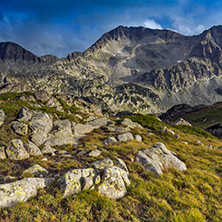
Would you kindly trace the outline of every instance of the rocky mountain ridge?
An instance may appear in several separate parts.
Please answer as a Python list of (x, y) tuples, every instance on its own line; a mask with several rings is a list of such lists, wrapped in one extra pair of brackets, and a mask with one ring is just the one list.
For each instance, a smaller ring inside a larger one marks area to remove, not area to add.
[(125, 110), (136, 112), (149, 113), (155, 113), (164, 111), (175, 105), (183, 103), (194, 105), (204, 104), (208, 105), (222, 100), (222, 81), (221, 77), (222, 69), (221, 61), (222, 57), (222, 44), (221, 40), (222, 32), (222, 26), (215, 26), (197, 36), (184, 36), (178, 33), (168, 30), (154, 30), (142, 27), (128, 27), (120, 26), (115, 29), (105, 34), (94, 44), (90, 48), (83, 52), (77, 52), (71, 53), (65, 58), (59, 59), (53, 56), (47, 56), (37, 57), (14, 43), (1, 43), (0, 76), (1, 88), (1, 92), (32, 89), (43, 90), (53, 93), (62, 92), (81, 97), (95, 97), (103, 102), (114, 112)]

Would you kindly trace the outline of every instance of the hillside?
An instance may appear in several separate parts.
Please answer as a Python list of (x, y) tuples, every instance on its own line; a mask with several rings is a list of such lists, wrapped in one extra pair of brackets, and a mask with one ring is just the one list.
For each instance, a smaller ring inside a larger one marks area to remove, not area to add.
[[(219, 148), (222, 141), (197, 127), (187, 126), (173, 126), (165, 124), (152, 115), (109, 116), (108, 111), (94, 104), (90, 103), (90, 99), (84, 99), (62, 94), (49, 95), (42, 91), (21, 93), (8, 93), (0, 95), (0, 119), (1, 123), (0, 132), (1, 147), (0, 152), (0, 206), (11, 206), (6, 208), (0, 207), (0, 221), (122, 221), (221, 221), (222, 216), (221, 185), (222, 152)], [(78, 172), (81, 172), (81, 179)]]

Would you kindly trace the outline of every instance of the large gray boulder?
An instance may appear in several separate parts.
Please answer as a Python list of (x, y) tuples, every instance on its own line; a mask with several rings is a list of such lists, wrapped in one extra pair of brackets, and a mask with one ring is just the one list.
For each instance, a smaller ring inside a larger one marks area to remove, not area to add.
[(134, 138), (132, 134), (133, 133), (128, 132), (128, 133), (121, 134), (117, 136), (117, 140), (120, 142), (125, 142), (131, 140), (135, 139)]
[(3, 110), (1, 108), (0, 111), (0, 127), (4, 122), (5, 118), (5, 114)]
[(28, 199), (37, 195), (37, 193), (38, 189), (43, 188), (44, 188), (50, 184), (54, 179), (50, 178), (27, 178), (14, 182), (0, 185), (0, 208), (6, 207), (10, 207), (14, 205), (19, 202), (24, 202), (28, 200)]
[(11, 126), (15, 133), (21, 136), (27, 135), (28, 131), (28, 125), (23, 122), (15, 121), (14, 120), (11, 124)]
[(53, 126), (52, 120), (50, 118), (47, 113), (40, 113), (36, 115), (32, 118), (32, 119), (30, 123), (30, 127), (32, 131), (31, 140), (33, 142), (37, 145), (39, 146), (43, 144), (45, 141), (48, 135), (48, 134), (51, 130)]
[(93, 185), (96, 184), (97, 179), (97, 172), (96, 170), (92, 168), (87, 168), (89, 169), (75, 169), (68, 172), (61, 178), (60, 182), (60, 186), (61, 190), (63, 193), (63, 197), (66, 197), (74, 195), (79, 193), (84, 189), (88, 189), (93, 188)]
[(18, 116), (17, 114), (17, 119), (20, 121), (28, 121), (32, 118), (33, 114), (33, 112), (26, 107), (22, 107), (19, 111)]
[(25, 148), (24, 149), (23, 142), (19, 139), (12, 139), (9, 143), (9, 144), (6, 150), (7, 156), (10, 158), (8, 159), (17, 160), (21, 160), (29, 158), (30, 156)]
[(30, 156), (40, 156), (42, 155), (41, 151), (38, 146), (36, 146), (33, 142), (29, 141), (28, 142), (27, 144), (24, 144), (25, 149), (26, 149)]
[(128, 178), (128, 173), (118, 167), (114, 166), (110, 166), (110, 167), (105, 168), (102, 178), (102, 182), (103, 181), (99, 186), (98, 189), (99, 193), (100, 193), (114, 199), (119, 199), (123, 197), (127, 194), (126, 186), (130, 186), (130, 182)]
[(83, 138), (79, 136), (74, 136), (72, 133), (72, 126), (69, 120), (67, 119), (64, 120), (58, 120), (54, 122), (54, 125), (52, 130), (48, 135), (48, 137), (46, 141), (45, 140), (45, 145), (54, 146), (61, 146), (70, 144), (71, 145), (75, 146), (79, 144), (79, 139)]
[(104, 141), (104, 145), (107, 145), (117, 143), (117, 141), (115, 137), (107, 137)]
[(186, 165), (180, 160), (169, 150), (168, 150), (164, 144), (159, 142), (155, 144), (152, 148), (148, 149), (143, 149), (137, 152), (135, 158), (135, 160), (145, 167), (146, 170), (151, 171), (158, 175), (162, 174), (164, 169), (170, 168), (175, 168), (179, 170), (183, 171), (187, 169)]
[(73, 134), (77, 136), (79, 135), (81, 136), (89, 133), (93, 131), (94, 129), (95, 128), (91, 125), (85, 124), (76, 124), (72, 126), (73, 132)]

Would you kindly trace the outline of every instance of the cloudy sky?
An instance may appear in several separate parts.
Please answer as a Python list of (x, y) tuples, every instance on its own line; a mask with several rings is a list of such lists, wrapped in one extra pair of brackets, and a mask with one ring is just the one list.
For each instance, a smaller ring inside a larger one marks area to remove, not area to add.
[(37, 55), (53, 54), (62, 57), (73, 51), (83, 51), (95, 42), (104, 33), (120, 25), (129, 26), (142, 26), (156, 29), (170, 29), (188, 35), (198, 34), (214, 25), (222, 24), (222, 1), (206, 0), (145, 0), (71, 0), (1, 0), (0, 5), (0, 42), (5, 41), (11, 41), (16, 42)]

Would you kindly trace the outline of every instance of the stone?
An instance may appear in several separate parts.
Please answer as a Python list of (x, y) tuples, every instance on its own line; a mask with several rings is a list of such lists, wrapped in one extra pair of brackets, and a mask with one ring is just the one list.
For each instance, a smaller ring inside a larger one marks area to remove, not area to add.
[(31, 177), (31, 176), (34, 177), (42, 177), (46, 175), (47, 173), (48, 175), (48, 171), (44, 168), (37, 164), (36, 164), (31, 167), (25, 170), (22, 175), (24, 176), (22, 177), (28, 177), (26, 176)]
[(28, 121), (32, 118), (33, 114), (33, 112), (26, 107), (22, 107), (19, 111), (18, 116), (17, 114), (17, 119), (20, 121)]
[(183, 125), (192, 126), (190, 123), (182, 118), (179, 118), (179, 119), (175, 121), (173, 125)]
[(28, 131), (28, 125), (22, 122), (17, 121), (13, 121), (11, 124), (11, 126), (15, 133), (21, 136), (27, 135)]
[(19, 202), (23, 202), (27, 201), (30, 197), (35, 197), (37, 194), (38, 189), (47, 187), (54, 179), (52, 178), (25, 178), (23, 179), (18, 181), (0, 185), (0, 208), (9, 207), (13, 206), (17, 203)]
[(169, 129), (168, 129), (165, 125), (163, 130), (160, 131), (165, 134), (172, 135), (172, 136), (175, 135), (174, 131), (173, 131)]
[(92, 157), (96, 157), (100, 156), (102, 152), (100, 150), (96, 149), (94, 150), (93, 150), (87, 154), (88, 156)]
[(91, 188), (92, 187), (96, 180), (97, 174), (96, 170), (92, 168), (87, 168), (89, 169), (75, 169), (68, 172), (61, 178), (60, 183), (60, 188), (63, 193), (63, 197), (65, 198), (69, 196), (72, 196), (81, 192), (82, 190)]
[(195, 145), (199, 145), (204, 146), (204, 144), (200, 141), (196, 141), (198, 140), (194, 141)]
[(126, 186), (128, 186), (130, 185), (130, 181), (129, 181), (127, 172), (115, 166), (110, 166), (112, 167), (107, 167), (104, 171), (102, 178), (102, 182), (103, 181), (99, 186), (98, 189), (99, 193), (109, 197), (117, 200), (123, 197), (127, 194)]
[(3, 146), (1, 146), (0, 149), (0, 160), (6, 159), (6, 154), (5, 149), (7, 149)]
[(121, 134), (117, 136), (117, 141), (121, 142), (125, 142), (131, 140), (133, 140), (134, 139), (132, 134), (129, 132), (127, 133)]
[(129, 171), (125, 163), (122, 159), (118, 158), (116, 158), (115, 161), (118, 166), (119, 164), (119, 167), (128, 173), (129, 173)]
[(56, 107), (61, 106), (60, 102), (54, 97), (51, 97), (46, 104), (46, 106), (52, 107)]
[(94, 129), (94, 127), (90, 125), (86, 124), (76, 124), (72, 126), (73, 134), (76, 135), (84, 135), (89, 133), (93, 131)]
[(5, 114), (3, 110), (4, 109), (0, 109), (0, 126), (3, 125), (5, 118)]
[(42, 150), (42, 152), (41, 150), (42, 154), (49, 154), (54, 155), (57, 150), (48, 145), (45, 145)]
[(26, 144), (24, 144), (25, 149), (26, 149), (30, 156), (41, 156), (42, 155), (41, 151), (38, 147), (38, 146), (35, 145), (35, 144), (28, 140), (28, 143)]
[(23, 145), (23, 142), (19, 139), (12, 139), (9, 143), (9, 144), (6, 150), (6, 153), (9, 159), (16, 160), (21, 160), (29, 158), (30, 156), (26, 150)]
[(110, 126), (106, 126), (105, 129), (107, 131), (113, 132), (117, 134), (121, 134), (126, 133), (131, 131), (132, 130), (128, 127), (118, 127)]
[(218, 147), (218, 150), (222, 150), (222, 147)]
[(47, 113), (39, 113), (33, 117), (30, 123), (30, 127), (32, 131), (31, 140), (33, 142), (37, 145), (39, 146), (43, 144), (45, 141), (47, 137), (49, 132), (51, 131), (53, 124), (51, 119)]
[(105, 126), (110, 122), (111, 122), (108, 118), (104, 117), (100, 118), (87, 122), (87, 125), (90, 125), (95, 129), (99, 128), (103, 126), (104, 127)]
[(125, 118), (122, 122), (121, 124), (128, 127), (132, 129), (139, 128), (139, 129), (143, 129), (143, 127), (139, 124), (135, 122), (134, 123), (131, 119)]
[(144, 149), (140, 150), (136, 153), (135, 160), (145, 167), (146, 170), (154, 172), (157, 175), (161, 175), (166, 168), (172, 167), (177, 169), (183, 171), (187, 169), (185, 164), (175, 156), (177, 154), (173, 152), (169, 150), (168, 150), (164, 144), (159, 142), (155, 144), (152, 148), (148, 149)]
[(104, 145), (107, 145), (117, 143), (117, 141), (115, 137), (107, 137), (104, 141)]
[(113, 166), (114, 164), (112, 160), (108, 157), (107, 158), (100, 160), (94, 162), (90, 164), (92, 167), (97, 169), (102, 170), (109, 166)]
[(77, 156), (83, 156), (87, 154), (87, 151), (84, 150), (79, 152), (78, 151)]
[(47, 102), (50, 98), (49, 94), (45, 91), (43, 90), (38, 90), (40, 91), (36, 91), (34, 94), (34, 95), (36, 99), (37, 100), (44, 103), (45, 102)]
[(142, 137), (140, 135), (136, 135), (135, 134), (134, 139), (140, 142), (142, 142)]

